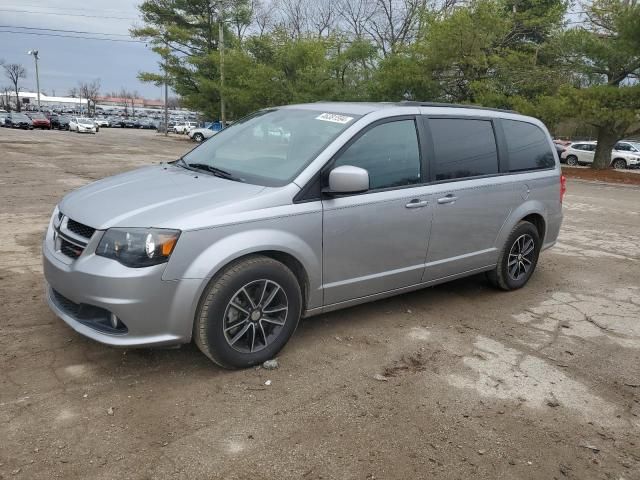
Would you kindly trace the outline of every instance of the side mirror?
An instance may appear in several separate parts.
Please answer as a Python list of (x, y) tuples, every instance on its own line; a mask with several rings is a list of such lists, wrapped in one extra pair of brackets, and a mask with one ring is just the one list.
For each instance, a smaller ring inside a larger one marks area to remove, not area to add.
[(333, 194), (359, 193), (367, 191), (369, 188), (369, 175), (367, 170), (353, 166), (346, 165), (337, 167), (330, 171), (329, 176), (329, 189), (324, 193)]

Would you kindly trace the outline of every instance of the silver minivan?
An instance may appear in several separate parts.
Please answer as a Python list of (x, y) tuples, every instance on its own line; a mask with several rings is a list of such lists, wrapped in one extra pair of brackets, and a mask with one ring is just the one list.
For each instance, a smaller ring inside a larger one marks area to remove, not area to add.
[(265, 109), (242, 119), (173, 162), (158, 164), (101, 180), (69, 193), (53, 211), (43, 246), (48, 303), (53, 311), (76, 331), (99, 342), (117, 346), (161, 346), (195, 342), (207, 356), (223, 367), (248, 367), (274, 357), (290, 338), (301, 318), (429, 286), (485, 271), (495, 286), (508, 291), (524, 286), (534, 272), (540, 251), (555, 244), (561, 224), (564, 181), (551, 138), (541, 121), (511, 112), (454, 105), (404, 102), (400, 103), (317, 103)]

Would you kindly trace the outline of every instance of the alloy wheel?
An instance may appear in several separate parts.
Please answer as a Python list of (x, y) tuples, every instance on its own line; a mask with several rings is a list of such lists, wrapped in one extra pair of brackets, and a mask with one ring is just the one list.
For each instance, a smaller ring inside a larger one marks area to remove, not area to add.
[(287, 296), (283, 288), (277, 283), (271, 280), (262, 279), (248, 283), (238, 290), (228, 303), (224, 313), (223, 328), (225, 339), (230, 347), (241, 353), (255, 353), (267, 347), (278, 337), (286, 322), (289, 309)]
[(507, 266), (507, 269), (510, 279), (517, 281), (529, 274), (533, 264), (535, 252), (535, 242), (531, 235), (527, 234), (523, 234), (516, 239), (511, 248), (509, 254)]

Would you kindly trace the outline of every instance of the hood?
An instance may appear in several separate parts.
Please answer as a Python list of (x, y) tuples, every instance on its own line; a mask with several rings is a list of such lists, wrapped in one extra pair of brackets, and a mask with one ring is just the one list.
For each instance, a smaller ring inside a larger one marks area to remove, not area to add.
[(105, 229), (110, 227), (181, 228), (188, 218), (193, 215), (250, 199), (266, 187), (231, 181), (204, 173), (190, 171), (180, 167), (165, 164), (143, 168), (97, 181), (68, 194), (59, 205), (60, 210), (66, 215), (74, 220), (97, 229)]

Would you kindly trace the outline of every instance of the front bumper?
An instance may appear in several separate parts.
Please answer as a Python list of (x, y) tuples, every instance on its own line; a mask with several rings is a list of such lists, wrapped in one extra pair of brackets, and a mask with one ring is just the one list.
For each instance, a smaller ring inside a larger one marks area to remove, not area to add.
[[(187, 343), (191, 340), (192, 326), (201, 285), (199, 280), (166, 281), (161, 279), (165, 264), (137, 269), (125, 267), (116, 261), (97, 256), (93, 252), (103, 232), (97, 231), (81, 256), (73, 260), (54, 250), (53, 232), (50, 227), (43, 245), (43, 267), (46, 284), (46, 296), (50, 309), (78, 333), (104, 344), (127, 347), (140, 346), (157, 346)], [(118, 317), (123, 328), (109, 330), (104, 316), (113, 313)], [(85, 312), (92, 312), (92, 315), (80, 315), (77, 308), (81, 305)]]

